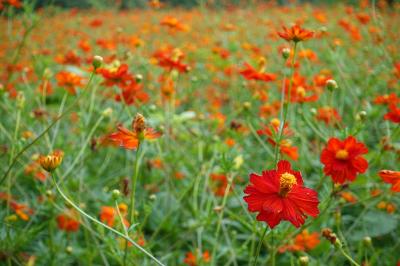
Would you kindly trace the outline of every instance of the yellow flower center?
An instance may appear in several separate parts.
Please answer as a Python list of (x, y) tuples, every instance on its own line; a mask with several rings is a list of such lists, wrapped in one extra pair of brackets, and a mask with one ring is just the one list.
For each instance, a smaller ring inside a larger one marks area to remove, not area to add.
[(277, 118), (273, 118), (270, 122), (272, 126), (277, 127), (281, 126), (280, 125), (280, 120)]
[(280, 175), (280, 189), (279, 194), (283, 197), (287, 197), (285, 196), (289, 193), (293, 186), (297, 184), (297, 181), (295, 176), (294, 175), (287, 172), (284, 173)]
[(338, 151), (337, 151), (335, 156), (337, 160), (338, 159), (340, 160), (344, 160), (348, 159), (348, 155), (349, 155), (347, 150), (343, 149), (342, 149)]

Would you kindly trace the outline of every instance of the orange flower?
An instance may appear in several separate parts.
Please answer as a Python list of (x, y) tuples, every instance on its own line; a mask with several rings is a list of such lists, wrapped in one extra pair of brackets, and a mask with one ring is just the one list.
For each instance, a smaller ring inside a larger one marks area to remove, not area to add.
[[(100, 216), (100, 221), (107, 224), (108, 226), (113, 227), (116, 219), (119, 220), (117, 211), (114, 207), (108, 206), (103, 206), (101, 207)], [(130, 226), (129, 222), (124, 218), (127, 212), (127, 205), (122, 203), (118, 205), (118, 207), (120, 212), (123, 217), (123, 222), (126, 227)]]
[(353, 203), (357, 202), (357, 199), (352, 193), (344, 191), (340, 193), (340, 195), (345, 201), (349, 203)]
[(60, 71), (56, 76), (57, 81), (59, 86), (65, 87), (65, 88), (70, 94), (75, 95), (76, 95), (76, 87), (81, 87), (82, 85), (82, 77), (81, 77), (76, 74), (70, 72), (64, 71)]
[(171, 29), (181, 31), (188, 31), (189, 29), (189, 27), (185, 24), (181, 23), (177, 18), (170, 16), (166, 16), (161, 20), (160, 25), (169, 27)]
[(381, 170), (380, 172), (379, 170), (379, 175), (382, 179), (383, 181), (392, 185), (391, 190), (395, 192), (400, 192), (400, 171), (385, 170)]
[(341, 122), (341, 117), (335, 108), (327, 106), (323, 107), (322, 107), (317, 110), (316, 119), (324, 122), (325, 124), (330, 125), (334, 125), (340, 122)]
[(78, 213), (74, 210), (70, 209), (61, 214), (57, 216), (57, 223), (60, 230), (63, 230), (67, 232), (75, 232), (79, 230), (80, 223), (79, 222), (79, 217)]
[(286, 245), (279, 248), (279, 252), (284, 253), (282, 252), (289, 251), (293, 252), (304, 251), (309, 251), (315, 248), (320, 243), (319, 234), (316, 232), (310, 234), (307, 230), (303, 230), (301, 233), (296, 236), (293, 244)]
[[(225, 195), (225, 191), (228, 185), (228, 180), (226, 175), (222, 174), (217, 174), (213, 173), (210, 175), (212, 182), (213, 180), (214, 186), (213, 191), (216, 196), (222, 197)], [(230, 189), (231, 192), (232, 188), (232, 186)]]
[(400, 108), (393, 104), (392, 103), (389, 107), (389, 112), (384, 115), (384, 120), (388, 120), (394, 123), (400, 123)]
[(292, 41), (296, 43), (298, 42), (307, 40), (313, 37), (314, 33), (314, 32), (302, 28), (297, 24), (288, 29), (284, 25), (283, 28), (283, 32), (278, 32), (278, 35), (282, 38), (289, 42)]
[(52, 172), (53, 171), (61, 164), (63, 157), (63, 152), (59, 151), (55, 151), (51, 154), (46, 156), (40, 156), (39, 161), (40, 164), (42, 168), (48, 172)]
[(203, 252), (202, 257), (199, 259), (197, 259), (196, 255), (191, 252), (188, 252), (186, 255), (185, 260), (184, 258), (184, 263), (188, 265), (189, 266), (193, 266), (202, 265), (201, 261), (202, 262), (206, 263), (210, 262), (210, 255), (208, 251), (204, 251), (206, 252)]
[(144, 117), (140, 114), (137, 114), (132, 124), (133, 132), (121, 126), (118, 127), (118, 132), (113, 133), (108, 137), (114, 142), (127, 149), (137, 149), (139, 145), (142, 140), (150, 140), (158, 138), (161, 136), (161, 133), (155, 131), (151, 128), (147, 127)]

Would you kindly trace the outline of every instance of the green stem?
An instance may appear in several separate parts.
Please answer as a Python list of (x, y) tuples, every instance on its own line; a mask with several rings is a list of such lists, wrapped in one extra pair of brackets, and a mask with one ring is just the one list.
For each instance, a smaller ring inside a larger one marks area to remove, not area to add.
[(75, 106), (79, 101), (86, 93), (89, 86), (94, 76), (95, 72), (93, 71), (90, 76), (89, 80), (84, 89), (83, 92), (80, 97), (77, 97), (73, 103), (60, 115), (40, 134), (31, 142), (27, 145), (20, 151), (17, 154), (12, 160), (12, 161), (8, 168), (2, 177), (0, 181), (0, 185), (5, 181), (9, 174), (11, 170), (18, 160), (22, 155), (27, 150), (31, 147), (40, 139), (55, 125), (65, 116), (71, 111), (75, 108)]
[(107, 229), (117, 235), (123, 238), (129, 242), (138, 249), (146, 255), (151, 259), (157, 264), (161, 266), (165, 265), (162, 263), (152, 255), (135, 242), (128, 236), (103, 223), (94, 218), (85, 212), (67, 197), (61, 190), (55, 179), (55, 174), (54, 172), (50, 175), (52, 176), (52, 180), (57, 191), (68, 204), (77, 210), (77, 211), (88, 219), (97, 224)]
[(253, 266), (256, 266), (258, 261), (258, 259), (260, 252), (263, 241), (268, 229), (268, 226), (266, 226), (262, 235), (258, 243), (256, 252), (254, 261)]
[[(131, 180), (132, 184), (131, 190), (130, 207), (129, 218), (129, 220), (132, 225), (134, 223), (135, 209), (135, 195), (137, 182), (139, 170), (139, 166), (141, 146), (141, 142), (139, 139), (134, 166), (134, 173)], [(127, 256), (128, 252), (128, 242), (127, 240), (125, 244), (124, 259), (124, 265), (126, 265)]]
[(342, 246), (339, 246), (339, 249), (343, 255), (345, 257), (353, 264), (356, 266), (361, 266), (356, 262), (354, 261), (352, 257), (345, 252)]

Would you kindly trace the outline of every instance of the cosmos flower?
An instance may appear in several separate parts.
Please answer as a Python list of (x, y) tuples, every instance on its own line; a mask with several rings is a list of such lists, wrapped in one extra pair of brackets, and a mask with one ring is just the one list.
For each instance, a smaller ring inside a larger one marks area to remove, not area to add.
[(400, 171), (385, 170), (381, 170), (380, 172), (379, 170), (379, 175), (382, 179), (385, 182), (392, 185), (391, 190), (395, 192), (400, 192)]
[(388, 120), (394, 123), (400, 123), (400, 108), (393, 104), (392, 103), (389, 107), (389, 112), (384, 115), (384, 120)]
[(210, 260), (211, 257), (208, 251), (204, 251), (200, 259), (199, 257), (199, 260), (193, 252), (188, 252), (185, 257), (184, 262), (186, 265), (191, 266), (203, 265), (201, 262), (207, 263), (211, 261)]
[(313, 32), (302, 28), (298, 25), (295, 25), (290, 28), (285, 28), (287, 27), (283, 26), (283, 32), (278, 32), (278, 35), (282, 38), (289, 42), (292, 41), (296, 43), (298, 42), (307, 40), (313, 37), (314, 33)]
[(240, 72), (239, 72), (245, 79), (250, 80), (256, 80), (261, 81), (268, 82), (276, 80), (276, 75), (271, 73), (266, 73), (265, 70), (265, 60), (264, 58), (260, 58), (258, 64), (258, 70), (251, 66), (250, 64), (246, 63), (244, 65), (244, 69), (240, 70)]
[(79, 217), (78, 213), (74, 210), (70, 209), (61, 214), (58, 215), (56, 219), (57, 220), (58, 228), (67, 232), (75, 232), (79, 230), (80, 223), (79, 222)]
[(64, 87), (70, 94), (75, 95), (76, 95), (76, 87), (82, 87), (82, 77), (74, 73), (69, 72), (65, 71), (60, 71), (62, 72), (57, 73), (56, 77), (58, 86)]
[(301, 172), (291, 169), (291, 165), (288, 161), (282, 160), (277, 163), (277, 169), (263, 171), (262, 175), (250, 174), (250, 180), (251, 184), (246, 187), (244, 191), (247, 195), (244, 198), (248, 205), (249, 212), (259, 212), (256, 220), (266, 222), (272, 229), (283, 220), (291, 222), (295, 227), (299, 227), (304, 223), (307, 216), (317, 217), (319, 213), (318, 205), (319, 203), (317, 192), (309, 188), (304, 187)]
[(296, 236), (293, 243), (288, 245), (284, 245), (277, 250), (282, 253), (288, 251), (295, 252), (304, 251), (308, 251), (312, 250), (317, 247), (320, 242), (319, 235), (320, 234), (316, 232), (310, 233), (306, 230), (304, 230)]
[(121, 126), (118, 127), (118, 131), (110, 135), (109, 138), (113, 141), (126, 149), (137, 149), (141, 141), (145, 139), (150, 140), (155, 139), (161, 136), (161, 133), (155, 132), (152, 128), (148, 128), (146, 124), (145, 119), (141, 114), (137, 114), (134, 119), (132, 125), (132, 131)]
[(320, 157), (321, 161), (324, 165), (324, 169), (323, 170), (326, 175), (331, 177), (334, 183), (343, 184), (346, 180), (350, 181), (354, 181), (358, 173), (364, 173), (368, 167), (368, 162), (361, 156), (369, 151), (363, 143), (358, 142), (354, 137), (350, 136), (343, 141), (336, 138), (332, 138), (328, 141), (327, 145), (323, 150)]

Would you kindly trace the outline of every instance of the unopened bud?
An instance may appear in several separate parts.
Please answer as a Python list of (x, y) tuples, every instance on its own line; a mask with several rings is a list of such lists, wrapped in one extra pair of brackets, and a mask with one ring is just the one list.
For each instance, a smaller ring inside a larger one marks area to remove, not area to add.
[(309, 264), (309, 257), (307, 256), (301, 256), (301, 258), (300, 256), (298, 260), (299, 264), (299, 265), (304, 266), (310, 265)]
[(338, 85), (336, 81), (332, 79), (330, 79), (326, 81), (326, 86), (328, 90), (332, 91), (338, 89)]
[(111, 108), (106, 108), (102, 113), (103, 116), (106, 117), (110, 117), (113, 111), (113, 109)]
[(73, 248), (71, 246), (67, 246), (65, 250), (67, 252), (65, 253), (72, 254), (73, 250)]
[(98, 68), (103, 64), (104, 59), (103, 61), (103, 57), (96, 55), (93, 57), (93, 61), (92, 64), (96, 70)]
[(112, 194), (112, 198), (115, 200), (116, 200), (120, 197), (121, 193), (118, 189), (114, 189), (111, 194)]
[(146, 121), (143, 115), (139, 113), (137, 113), (133, 121), (132, 126), (133, 129), (135, 133), (139, 135), (139, 134), (143, 133), (146, 128)]
[(284, 48), (282, 51), (282, 57), (285, 59), (289, 58), (291, 50), (289, 49), (291, 48)]
[(249, 110), (251, 107), (251, 103), (247, 101), (243, 103), (243, 108), (247, 110)]
[(315, 108), (311, 108), (310, 110), (311, 114), (316, 115), (317, 114), (317, 110)]
[(361, 111), (357, 113), (356, 116), (356, 120), (359, 121), (365, 121), (365, 120), (367, 116), (367, 115), (366, 111)]
[(25, 104), (25, 97), (23, 93), (21, 92), (19, 92), (17, 96), (17, 102), (16, 102), (18, 110), (19, 109), (23, 109)]
[(371, 237), (367, 236), (366, 235), (363, 239), (363, 244), (366, 246), (371, 246), (372, 245), (372, 241)]
[(153, 201), (156, 200), (157, 196), (155, 194), (151, 194), (149, 197), (149, 199)]
[(135, 77), (136, 82), (138, 83), (142, 82), (143, 78), (144, 77), (140, 74), (136, 74)]
[(43, 78), (45, 79), (49, 79), (53, 76), (53, 72), (50, 70), (52, 69), (46, 68), (43, 73)]

